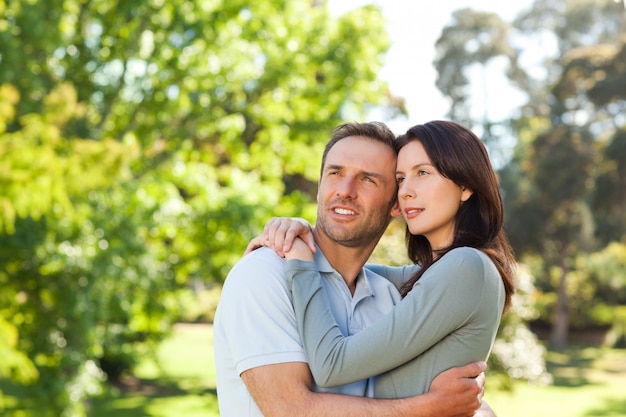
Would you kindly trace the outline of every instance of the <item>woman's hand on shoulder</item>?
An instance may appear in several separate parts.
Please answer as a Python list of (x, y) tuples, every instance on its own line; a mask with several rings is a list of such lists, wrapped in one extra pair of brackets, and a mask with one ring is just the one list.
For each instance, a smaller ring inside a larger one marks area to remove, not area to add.
[(315, 243), (312, 232), (311, 225), (305, 220), (301, 218), (294, 218), (274, 217), (265, 225), (263, 234), (252, 239), (249, 243), (244, 253), (246, 255), (254, 250), (264, 246), (269, 247), (275, 251), (280, 257), (285, 257), (285, 254), (291, 250), (295, 239), (300, 238), (304, 245), (308, 247), (310, 253), (315, 253)]
[(313, 261), (314, 257), (310, 247), (301, 239), (298, 237), (293, 240), (290, 250), (286, 251), (284, 257), (288, 260), (293, 259), (297, 259), (305, 261)]

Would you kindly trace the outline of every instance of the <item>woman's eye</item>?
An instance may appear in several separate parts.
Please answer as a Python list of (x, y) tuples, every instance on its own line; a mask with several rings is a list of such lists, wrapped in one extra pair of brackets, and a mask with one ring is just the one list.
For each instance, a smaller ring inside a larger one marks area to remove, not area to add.
[(399, 184), (403, 182), (405, 178), (403, 177), (397, 177), (396, 180), (397, 184)]
[(428, 173), (428, 171), (424, 170), (419, 170), (418, 172), (418, 176), (420, 176), (427, 175)]

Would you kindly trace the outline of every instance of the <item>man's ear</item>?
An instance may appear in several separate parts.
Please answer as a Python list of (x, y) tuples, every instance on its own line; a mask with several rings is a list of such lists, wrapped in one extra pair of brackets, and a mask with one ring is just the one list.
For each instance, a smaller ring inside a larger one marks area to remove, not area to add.
[(401, 216), (402, 212), (400, 208), (398, 200), (396, 200), (391, 209), (390, 214), (393, 217)]

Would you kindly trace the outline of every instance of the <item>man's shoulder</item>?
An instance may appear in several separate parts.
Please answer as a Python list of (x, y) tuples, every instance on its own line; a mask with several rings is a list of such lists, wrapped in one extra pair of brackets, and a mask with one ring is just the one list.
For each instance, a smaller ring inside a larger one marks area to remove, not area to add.
[[(290, 303), (290, 293), (285, 280), (284, 261), (269, 249), (261, 248), (243, 257), (230, 271), (223, 285), (218, 306), (218, 311), (227, 312), (232, 316), (244, 314), (251, 314), (258, 317), (259, 311), (269, 310), (268, 306), (285, 305)], [(243, 304), (247, 308), (240, 308)]]
[(285, 259), (281, 258), (272, 250), (268, 248), (259, 248), (241, 258), (233, 267), (229, 273), (228, 276), (236, 275), (242, 271), (252, 270), (256, 270), (256, 272), (263, 272), (267, 270), (284, 270)]
[(224, 283), (224, 290), (229, 287), (250, 286), (256, 287), (262, 285), (266, 285), (272, 281), (284, 282), (285, 260), (279, 257), (274, 251), (267, 248), (260, 248), (246, 255), (235, 264), (228, 274)]

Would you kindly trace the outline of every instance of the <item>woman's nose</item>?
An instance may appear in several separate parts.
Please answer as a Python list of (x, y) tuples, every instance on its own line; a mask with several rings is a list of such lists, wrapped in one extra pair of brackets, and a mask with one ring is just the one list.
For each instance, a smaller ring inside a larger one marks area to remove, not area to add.
[(414, 197), (415, 195), (414, 191), (412, 189), (409, 185), (407, 181), (404, 181), (400, 183), (398, 191), (398, 196), (403, 199), (410, 198)]

